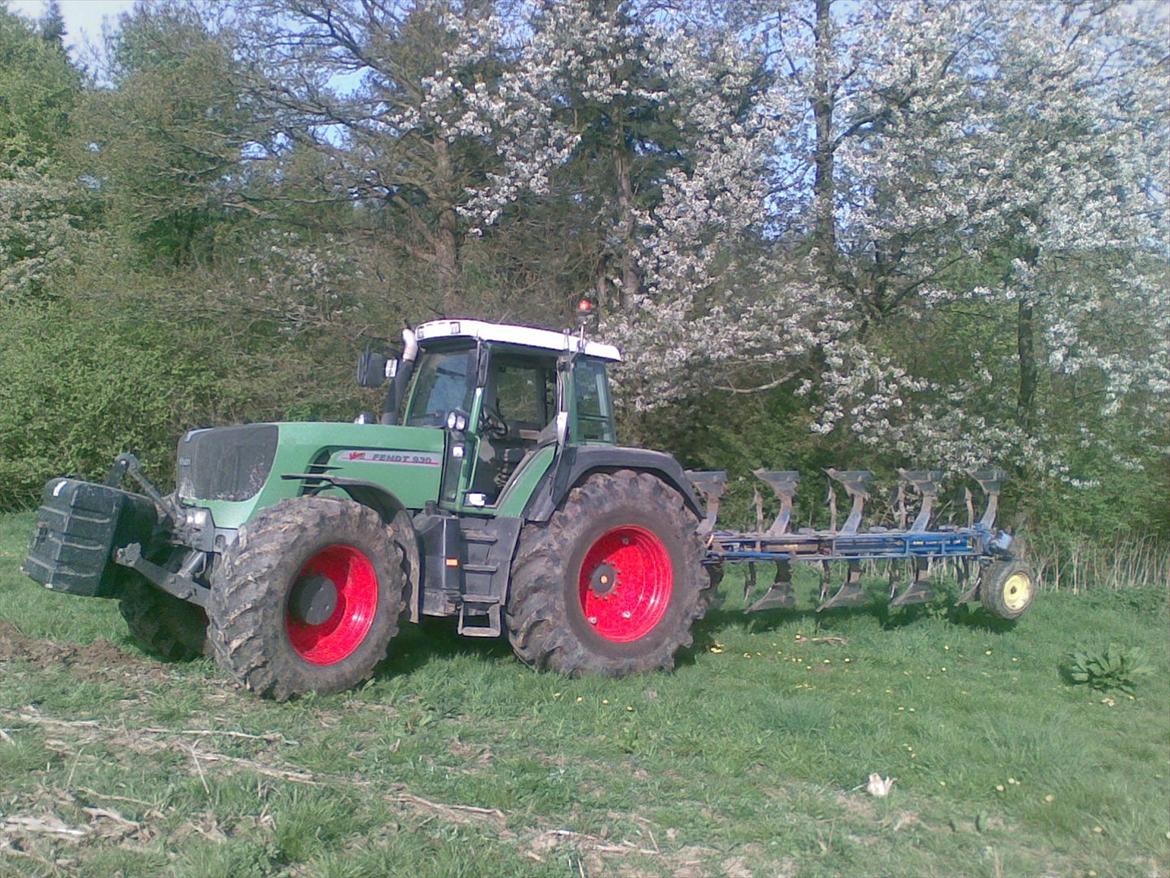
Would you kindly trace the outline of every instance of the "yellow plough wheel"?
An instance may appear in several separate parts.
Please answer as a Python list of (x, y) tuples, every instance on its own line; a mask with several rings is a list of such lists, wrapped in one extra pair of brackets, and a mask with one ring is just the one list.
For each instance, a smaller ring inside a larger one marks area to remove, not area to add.
[(981, 601), (985, 609), (994, 616), (1007, 620), (1014, 620), (1023, 614), (1033, 601), (1036, 589), (1033, 573), (1028, 565), (1019, 561), (996, 561), (983, 571), (980, 588)]

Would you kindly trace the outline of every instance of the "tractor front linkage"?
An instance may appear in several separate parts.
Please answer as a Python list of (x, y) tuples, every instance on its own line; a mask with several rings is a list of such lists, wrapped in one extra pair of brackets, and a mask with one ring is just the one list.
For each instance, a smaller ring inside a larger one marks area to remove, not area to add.
[[(900, 528), (863, 527), (863, 515), (873, 476), (868, 470), (829, 470), (830, 527), (826, 530), (792, 527), (793, 504), (800, 478), (798, 471), (756, 470), (754, 474), (772, 489), (780, 509), (766, 530), (761, 494), (755, 491), (757, 532), (718, 530), (716, 519), (728, 479), (725, 471), (687, 472), (694, 486), (706, 501), (706, 517), (698, 526), (707, 543), (706, 566), (721, 569), (727, 563), (747, 563), (744, 591), (745, 603), (757, 590), (757, 564), (775, 564), (775, 570), (766, 590), (746, 607), (747, 613), (795, 606), (791, 562), (811, 562), (821, 566), (821, 585), (817, 611), (867, 604), (871, 597), (860, 585), (864, 562), (887, 561), (890, 586), (889, 607), (930, 602), (935, 596), (927, 581), (932, 563), (944, 561), (954, 562), (961, 585), (960, 604), (979, 599), (994, 616), (1014, 620), (1026, 610), (1035, 592), (1031, 572), (1011, 552), (1012, 535), (996, 528), (995, 521), (1004, 471), (984, 468), (971, 474), (986, 498), (983, 515), (976, 521), (970, 489), (965, 491), (968, 522), (965, 526), (932, 524), (942, 473), (931, 470), (898, 470), (902, 483), (898, 493)], [(839, 529), (834, 482), (843, 487), (851, 502), (850, 511)], [(908, 488), (920, 498), (917, 513), (908, 526), (905, 503)], [(831, 563), (846, 564), (844, 582), (833, 592), (831, 585)]]

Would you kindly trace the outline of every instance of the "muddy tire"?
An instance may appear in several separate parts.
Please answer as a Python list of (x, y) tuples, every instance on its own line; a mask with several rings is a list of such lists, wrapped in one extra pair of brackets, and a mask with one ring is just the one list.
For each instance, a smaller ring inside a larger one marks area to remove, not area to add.
[(571, 675), (596, 674), (619, 676), (673, 667), (676, 651), (692, 644), (692, 625), (705, 614), (711, 592), (711, 579), (702, 565), (703, 544), (696, 532), (697, 520), (678, 493), (652, 474), (622, 471), (593, 474), (571, 492), (547, 523), (526, 525), (521, 534), (505, 614), (509, 639), (516, 654), (529, 665)]
[(995, 561), (982, 572), (980, 584), (980, 599), (985, 610), (998, 618), (1011, 621), (1020, 617), (1030, 607), (1035, 595), (1035, 584), (1034, 575), (1029, 565), (1020, 561)]
[(128, 626), (131, 636), (149, 654), (167, 661), (189, 661), (212, 653), (207, 634), (208, 620), (203, 608), (163, 592), (149, 583), (139, 573), (126, 569), (119, 580), (119, 609)]
[(217, 663), (238, 681), (260, 695), (280, 700), (312, 691), (324, 694), (345, 690), (366, 679), (385, 656), (402, 612), (405, 580), (401, 553), (392, 531), (374, 510), (351, 501), (314, 497), (285, 500), (264, 511), (240, 529), (236, 542), (224, 553), (213, 574), (208, 610), (210, 639)]

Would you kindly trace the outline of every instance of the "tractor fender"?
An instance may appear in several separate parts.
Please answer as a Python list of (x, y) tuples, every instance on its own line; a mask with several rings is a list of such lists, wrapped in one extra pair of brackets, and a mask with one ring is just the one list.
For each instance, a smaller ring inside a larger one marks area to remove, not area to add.
[(681, 495), (687, 505), (701, 520), (705, 514), (682, 467), (673, 456), (667, 453), (639, 448), (597, 445), (567, 447), (538, 483), (525, 509), (524, 517), (529, 521), (544, 522), (548, 520), (567, 495), (569, 491), (592, 473), (628, 469), (652, 474), (660, 478)]

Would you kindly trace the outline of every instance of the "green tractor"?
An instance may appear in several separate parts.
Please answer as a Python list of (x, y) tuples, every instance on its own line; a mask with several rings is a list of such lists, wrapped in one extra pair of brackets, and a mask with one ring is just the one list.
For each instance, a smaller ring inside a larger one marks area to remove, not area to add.
[[(980, 600), (986, 612), (1011, 623), (1029, 607), (1037, 591), (1031, 569), (1012, 553), (1012, 537), (994, 524), (1004, 471), (990, 467), (970, 473), (987, 500), (979, 520), (966, 487), (967, 525), (933, 523), (943, 474), (935, 470), (900, 470), (897, 526), (864, 523), (864, 506), (874, 487), (870, 471), (829, 469), (830, 528), (791, 528), (799, 472), (757, 469), (756, 476), (774, 492), (779, 513), (768, 527), (756, 492), (757, 527), (751, 532), (719, 530), (715, 525), (726, 472), (685, 472), (669, 454), (617, 445), (606, 368), (621, 359), (616, 347), (585, 339), (583, 307), (580, 334), (469, 320), (439, 319), (404, 332), (402, 353), (393, 359), (368, 350), (359, 363), (359, 384), (377, 388), (390, 381), (381, 417), (364, 414), (354, 423), (271, 423), (189, 431), (178, 443), (177, 491), (165, 497), (144, 478), (133, 455), (120, 455), (104, 485), (63, 478), (47, 483), (24, 571), (53, 591), (117, 598), (131, 631), (147, 649), (172, 660), (209, 653), (237, 680), (262, 695), (284, 699), (304, 692), (340, 692), (367, 677), (386, 654), (402, 617), (451, 616), (468, 637), (507, 636), (518, 657), (533, 666), (571, 674), (624, 675), (672, 666), (728, 562), (746, 564), (745, 599), (748, 612), (794, 608), (792, 562), (804, 562), (822, 570), (818, 611), (867, 604), (873, 597), (861, 581), (864, 564), (886, 566), (891, 609), (932, 601), (930, 574), (936, 564), (954, 571), (961, 585), (960, 602)], [(845, 490), (852, 507), (839, 529), (834, 484)], [(776, 570), (755, 601), (757, 566)], [(906, 500), (912, 496), (919, 507), (911, 523)], [(829, 574), (833, 564), (845, 569), (840, 583)], [(128, 475), (142, 493), (120, 488)]]
[[(150, 651), (173, 660), (209, 654), (238, 681), (262, 695), (283, 699), (305, 692), (339, 692), (368, 677), (385, 655), (403, 617), (454, 616), (462, 635), (507, 638), (522, 661), (568, 674), (622, 675), (672, 667), (676, 651), (691, 643), (691, 626), (706, 610), (713, 572), (700, 522), (704, 513), (687, 475), (671, 455), (618, 445), (606, 369), (621, 358), (616, 348), (575, 333), (445, 318), (404, 331), (401, 354), (393, 359), (368, 350), (359, 363), (359, 384), (389, 387), (381, 416), (363, 415), (354, 423), (268, 423), (189, 431), (178, 444), (177, 490), (166, 497), (149, 484), (131, 455), (121, 455), (104, 485), (60, 477), (47, 483), (25, 571), (51, 590), (117, 599), (133, 635)], [(141, 492), (120, 487), (128, 475)]]

